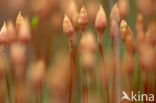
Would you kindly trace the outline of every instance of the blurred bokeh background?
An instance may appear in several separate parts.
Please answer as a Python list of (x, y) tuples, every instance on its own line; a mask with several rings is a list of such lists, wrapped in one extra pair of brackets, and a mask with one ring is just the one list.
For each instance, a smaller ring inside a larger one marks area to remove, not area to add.
[[(116, 76), (114, 71), (116, 67), (115, 62), (114, 48), (113, 46), (110, 30), (111, 25), (110, 14), (115, 3), (116, 3), (120, 0), (0, 0), (0, 26), (1, 28), (5, 20), (9, 25), (8, 21), (12, 21), (15, 28), (14, 32), (16, 35), (16, 40), (8, 43), (4, 52), (4, 57), (0, 58), (0, 70), (4, 70), (7, 76), (0, 75), (4, 80), (3, 82), (4, 86), (0, 84), (0, 97), (4, 97), (7, 102), (1, 102), (4, 103), (19, 103), (69, 103), (68, 97), (72, 91), (72, 103), (119, 103), (109, 97), (114, 95), (114, 83)], [(148, 88), (148, 92), (155, 93), (156, 89), (155, 74), (155, 65), (151, 64), (154, 62), (156, 54), (156, 48), (155, 44), (156, 39), (152, 39), (154, 42), (147, 46), (150, 52), (145, 52), (145, 54), (150, 54), (143, 58), (143, 63), (147, 62), (148, 66), (142, 67), (141, 66), (137, 45), (137, 30), (138, 18), (138, 13), (142, 14), (144, 18), (142, 25), (145, 26), (145, 32), (155, 35), (155, 31), (149, 28), (156, 28), (155, 22), (156, 12), (156, 1), (154, 0), (144, 0), (128, 0), (129, 8), (128, 14), (125, 19), (125, 20), (131, 29), (134, 36), (134, 40), (136, 48), (136, 52), (129, 57), (126, 45), (122, 41), (119, 41), (119, 47), (116, 51), (120, 53), (119, 62), (117, 63), (121, 67), (116, 71), (119, 71), (121, 81), (115, 83), (119, 85), (121, 90), (125, 90), (129, 94), (131, 90), (145, 92), (144, 89)], [(94, 43), (92, 50), (96, 44), (98, 45), (97, 37), (98, 33), (95, 27), (95, 20), (99, 5), (100, 3), (105, 10), (108, 24), (102, 40), (102, 51), (104, 51), (104, 59), (100, 54), (99, 50), (95, 50), (93, 54), (88, 51), (83, 59), (79, 45), (81, 44), (82, 32), (78, 24), (77, 25), (80, 10), (82, 6), (85, 6), (87, 10), (89, 21), (86, 34), (93, 34), (93, 36), (89, 36), (86, 40), (88, 43), (84, 46)], [(63, 30), (63, 21), (66, 13), (69, 17), (73, 25), (77, 39), (74, 50), (70, 48), (68, 39)], [(18, 23), (22, 21), (29, 25), (24, 25), (25, 28), (19, 32)], [(86, 94), (89, 95), (89, 102), (83, 101), (83, 96), (87, 97)], [(73, 85), (73, 92), (69, 86), (69, 80), (71, 80)], [(31, 34), (24, 36), (20, 41), (20, 33)], [(75, 68), (75, 74), (71, 76), (71, 68)], [(154, 12), (150, 13), (148, 7), (154, 8)], [(152, 26), (150, 25), (151, 21), (154, 21)], [(148, 41), (153, 37), (155, 38), (156, 36), (152, 36)], [(27, 42), (24, 38), (29, 39)], [(2, 62), (6, 60), (6, 64)], [(86, 65), (82, 63), (86, 61)], [(84, 68), (84, 65), (89, 67)], [(117, 25), (118, 29), (120, 24)], [(145, 51), (146, 47), (142, 50)], [(152, 63), (147, 61), (152, 61)]]

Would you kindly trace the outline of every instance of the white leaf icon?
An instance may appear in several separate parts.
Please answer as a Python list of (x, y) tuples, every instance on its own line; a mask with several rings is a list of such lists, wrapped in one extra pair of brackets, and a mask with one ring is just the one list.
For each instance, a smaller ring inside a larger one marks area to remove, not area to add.
[(122, 101), (124, 99), (131, 101), (131, 99), (130, 99), (125, 91), (121, 92), (123, 93)]

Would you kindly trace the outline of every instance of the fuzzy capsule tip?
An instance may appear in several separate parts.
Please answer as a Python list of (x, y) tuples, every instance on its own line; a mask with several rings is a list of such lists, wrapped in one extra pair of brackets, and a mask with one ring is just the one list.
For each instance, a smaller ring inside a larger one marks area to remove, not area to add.
[(7, 27), (5, 21), (0, 31), (0, 43), (6, 43), (7, 41)]
[(65, 14), (63, 22), (63, 30), (65, 34), (69, 37), (72, 37), (74, 33), (74, 29), (72, 24), (70, 18)]
[(99, 8), (96, 18), (95, 22), (95, 26), (100, 34), (102, 34), (104, 31), (107, 25), (106, 15), (104, 10), (101, 4), (99, 7)]
[(21, 11), (19, 11), (19, 12), (16, 19), (16, 25), (21, 24), (21, 22), (25, 21), (24, 20), (24, 18)]
[(86, 8), (83, 6), (80, 11), (79, 17), (78, 20), (78, 24), (79, 24), (81, 28), (85, 29), (88, 23), (88, 14)]

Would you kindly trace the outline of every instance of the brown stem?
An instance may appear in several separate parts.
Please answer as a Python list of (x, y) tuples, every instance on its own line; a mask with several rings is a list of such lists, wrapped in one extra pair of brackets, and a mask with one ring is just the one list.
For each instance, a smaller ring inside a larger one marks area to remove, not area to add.
[(133, 91), (133, 75), (128, 76), (130, 77), (130, 91)]
[[(155, 74), (155, 79), (154, 86), (155, 84), (154, 92), (155, 90), (154, 94), (155, 96), (156, 95), (156, 75), (156, 71)], [(156, 103), (156, 97), (156, 96), (155, 97), (154, 99), (155, 101), (154, 103)]]
[(42, 101), (41, 97), (41, 93), (42, 95), (41, 90), (42, 92), (41, 88), (37, 88), (36, 93), (36, 103), (41, 103), (42, 102), (41, 99)]
[(98, 46), (99, 46), (99, 48), (100, 54), (103, 62), (104, 64), (104, 55), (102, 45), (100, 42)]
[(8, 76), (6, 76), (6, 84), (8, 95), (9, 103), (11, 103), (11, 94), (10, 89)]
[[(148, 78), (149, 80), (148, 76), (149, 78), (148, 71), (146, 71), (144, 84), (144, 94), (147, 94), (148, 92)], [(146, 99), (144, 103), (148, 103), (146, 101)]]
[(129, 59), (133, 61), (130, 61), (130, 65), (129, 70), (130, 68), (129, 78), (130, 76), (130, 90), (133, 91), (134, 89), (133, 77), (134, 73), (134, 60), (135, 62), (134, 57), (134, 52), (130, 51), (128, 51), (130, 57), (131, 58)]
[(51, 48), (53, 47), (50, 47), (51, 43), (52, 43), (52, 36), (47, 34), (47, 38), (45, 39), (47, 39), (47, 43), (49, 46), (46, 50), (45, 53), (45, 59), (48, 66), (48, 64), (50, 61), (51, 56), (50, 58), (51, 54), (50, 56), (51, 53)]
[(76, 65), (76, 56), (74, 55), (76, 55), (75, 51), (76, 53), (75, 47), (73, 48), (71, 48), (70, 57), (70, 72), (69, 85), (69, 103), (72, 103), (72, 97), (73, 87), (74, 73), (75, 75), (74, 70), (75, 72), (74, 68), (75, 66), (73, 65)]
[(87, 83), (84, 87), (84, 98), (83, 101), (84, 99), (83, 103), (88, 103), (88, 88)]
[(35, 53), (37, 57), (37, 59), (40, 59), (40, 53), (41, 55), (40, 50), (40, 49), (37, 36), (39, 35), (36, 35), (36, 30), (33, 30), (32, 39), (32, 41), (31, 41), (34, 48)]
[(148, 91), (148, 74), (149, 73), (145, 74), (145, 78), (144, 87), (144, 93), (146, 94)]
[[(104, 62), (104, 55), (102, 45), (103, 44), (99, 43), (99, 49), (102, 60), (103, 64)], [(106, 87), (107, 93), (108, 103), (110, 102), (109, 99), (109, 90), (108, 81), (106, 81)]]
[(87, 74), (85, 70), (83, 73), (83, 103), (88, 103), (88, 89), (87, 78)]
[(4, 94), (2, 88), (2, 78), (0, 78), (0, 103), (5, 103), (5, 99)]
[(107, 103), (110, 103), (109, 90), (108, 81), (106, 82), (106, 86), (107, 98)]
[(112, 91), (112, 103), (115, 103), (115, 97), (116, 99), (115, 93), (116, 95), (115, 90), (115, 70), (113, 68), (113, 82), (112, 86), (113, 84)]
[[(132, 73), (129, 75), (130, 79), (130, 91), (134, 91), (133, 80), (133, 74)], [(134, 103), (132, 100), (131, 103)]]
[(114, 92), (114, 102), (112, 103), (120, 103), (120, 70), (119, 72), (120, 68), (120, 48), (119, 41), (119, 37), (116, 37), (113, 41), (113, 46), (114, 56), (115, 64), (114, 75), (114, 79), (113, 77), (114, 81), (114, 85), (113, 83), (114, 86), (113, 86), (115, 94)]

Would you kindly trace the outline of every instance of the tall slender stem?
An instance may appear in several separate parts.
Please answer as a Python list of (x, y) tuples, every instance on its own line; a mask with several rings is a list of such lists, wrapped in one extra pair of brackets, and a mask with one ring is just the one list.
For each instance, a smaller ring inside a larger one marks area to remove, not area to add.
[(120, 97), (120, 43), (119, 32), (120, 34), (119, 29), (119, 25), (116, 20), (116, 28), (112, 28), (114, 29), (115, 37), (113, 39), (113, 46), (114, 58), (115, 62), (114, 60), (115, 63), (114, 76), (113, 80), (114, 78), (114, 85), (113, 83), (114, 87), (113, 85), (115, 91), (113, 92), (115, 92), (114, 95), (115, 95), (114, 99), (114, 103), (120, 103), (121, 102), (120, 99), (121, 95)]
[(76, 60), (76, 47), (72, 47), (74, 48), (71, 48), (70, 55), (70, 72), (69, 85), (69, 103), (72, 103), (72, 99), (73, 87), (75, 76)]
[(84, 71), (83, 76), (83, 103), (89, 103), (88, 100), (88, 90), (87, 77), (87, 73), (88, 72)]

